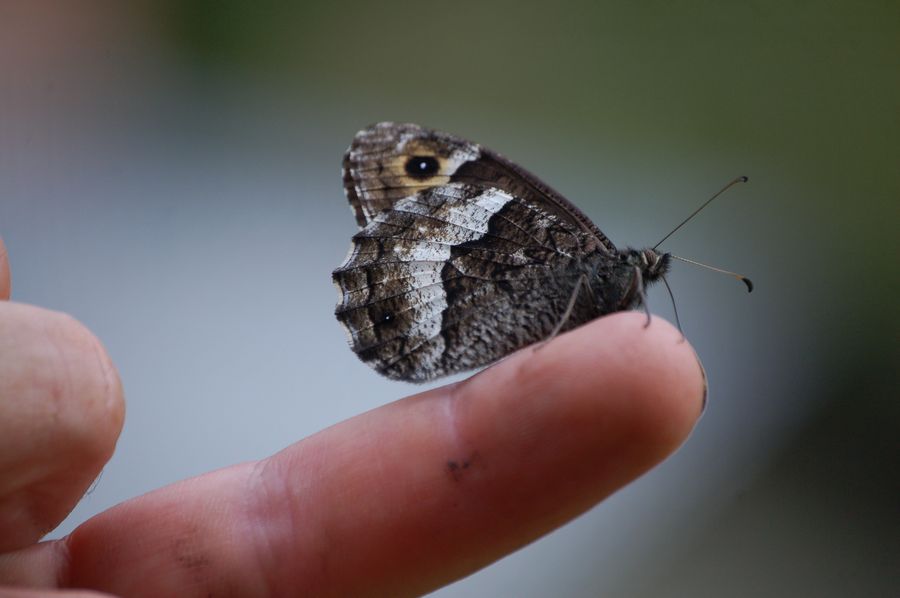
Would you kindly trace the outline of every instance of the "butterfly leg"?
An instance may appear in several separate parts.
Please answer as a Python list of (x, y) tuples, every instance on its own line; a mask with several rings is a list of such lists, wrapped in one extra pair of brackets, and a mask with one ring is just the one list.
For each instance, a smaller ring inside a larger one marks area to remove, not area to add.
[(570, 317), (573, 311), (579, 294), (583, 285), (589, 286), (588, 278), (586, 274), (582, 274), (578, 279), (569, 299), (566, 309), (550, 335), (534, 348), (537, 350), (556, 337)]
[(647, 319), (644, 325), (645, 328), (649, 327), (651, 320), (651, 312), (650, 312), (643, 282), (642, 274), (640, 268), (635, 267), (636, 279), (635, 277), (636, 286), (636, 290), (640, 297), (642, 305), (646, 314)]

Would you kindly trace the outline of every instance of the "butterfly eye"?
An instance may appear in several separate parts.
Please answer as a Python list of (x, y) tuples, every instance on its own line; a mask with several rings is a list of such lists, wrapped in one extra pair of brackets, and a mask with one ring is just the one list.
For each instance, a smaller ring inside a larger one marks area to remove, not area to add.
[(410, 176), (417, 179), (423, 179), (431, 177), (439, 171), (439, 163), (437, 159), (431, 156), (414, 156), (407, 161), (405, 167), (406, 173)]

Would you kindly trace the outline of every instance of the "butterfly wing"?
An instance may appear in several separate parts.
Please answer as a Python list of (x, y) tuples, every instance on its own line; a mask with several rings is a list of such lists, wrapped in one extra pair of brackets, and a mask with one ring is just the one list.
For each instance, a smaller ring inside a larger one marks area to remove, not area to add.
[[(560, 321), (585, 266), (580, 260), (588, 246), (596, 246), (596, 239), (570, 220), (546, 209), (544, 203), (530, 201), (498, 187), (464, 182), (445, 181), (441, 184), (422, 187), (392, 187), (408, 194), (404, 197), (384, 201), (374, 214), (374, 200), (360, 200), (357, 213), (368, 223), (353, 237), (353, 246), (344, 264), (332, 274), (342, 298), (335, 313), (350, 335), (351, 346), (363, 361), (390, 378), (420, 382), (490, 363), (519, 348), (544, 339)], [(598, 316), (596, 302), (582, 292), (565, 327), (570, 328)]]
[(615, 246), (578, 208), (531, 173), (497, 153), (464, 139), (411, 124), (383, 122), (359, 131), (345, 154), (343, 164), (344, 189), (359, 226), (364, 227), (383, 211), (390, 208), (398, 201), (422, 191), (451, 183), (464, 183), (476, 186), (497, 188), (512, 196), (539, 203), (546, 212), (594, 237), (600, 248), (610, 254), (617, 252)]

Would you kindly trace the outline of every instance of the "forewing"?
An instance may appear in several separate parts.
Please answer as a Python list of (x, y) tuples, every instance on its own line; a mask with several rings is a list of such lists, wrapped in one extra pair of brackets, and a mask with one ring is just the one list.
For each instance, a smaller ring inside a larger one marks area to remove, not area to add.
[[(419, 382), (490, 363), (523, 346), (544, 339), (560, 321), (582, 270), (578, 256), (593, 239), (578, 227), (535, 204), (497, 188), (465, 183), (453, 183), (422, 189), (379, 212), (355, 237), (346, 262), (332, 274), (341, 297), (335, 313), (349, 333), (351, 346), (363, 361), (388, 377)], [(595, 316), (586, 292), (565, 327), (570, 328)]]
[[(382, 122), (358, 132), (344, 157), (343, 174), (345, 191), (360, 228), (369, 223), (382, 211), (392, 207), (399, 200), (423, 190), (449, 183), (451, 177), (464, 162), (478, 160), (482, 151), (477, 145), (449, 135), (425, 129), (413, 124)], [(430, 157), (437, 160), (438, 169), (428, 176), (412, 175), (407, 171), (407, 163), (414, 157)]]
[[(451, 183), (464, 183), (479, 187), (492, 187), (533, 204), (540, 204), (544, 211), (594, 237), (598, 247), (609, 253), (615, 253), (614, 245), (579, 209), (531, 173), (497, 153), (455, 136), (410, 124), (383, 122), (358, 132), (344, 157), (343, 176), (345, 191), (359, 226), (363, 227), (397, 202), (416, 193)], [(436, 169), (425, 176), (408, 167), (410, 160), (430, 157), (436, 160)]]

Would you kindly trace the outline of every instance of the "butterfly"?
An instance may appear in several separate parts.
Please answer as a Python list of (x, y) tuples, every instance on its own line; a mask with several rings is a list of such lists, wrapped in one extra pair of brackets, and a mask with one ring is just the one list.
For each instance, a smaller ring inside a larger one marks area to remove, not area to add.
[(528, 171), (495, 152), (464, 139), (411, 124), (382, 122), (357, 132), (343, 159), (343, 185), (359, 228), (344, 263), (332, 273), (340, 297), (334, 314), (347, 331), (351, 347), (361, 360), (390, 379), (421, 382), (486, 365), (520, 349), (610, 313), (645, 305), (644, 288), (667, 274), (672, 255), (651, 249), (618, 249), (582, 211)]

